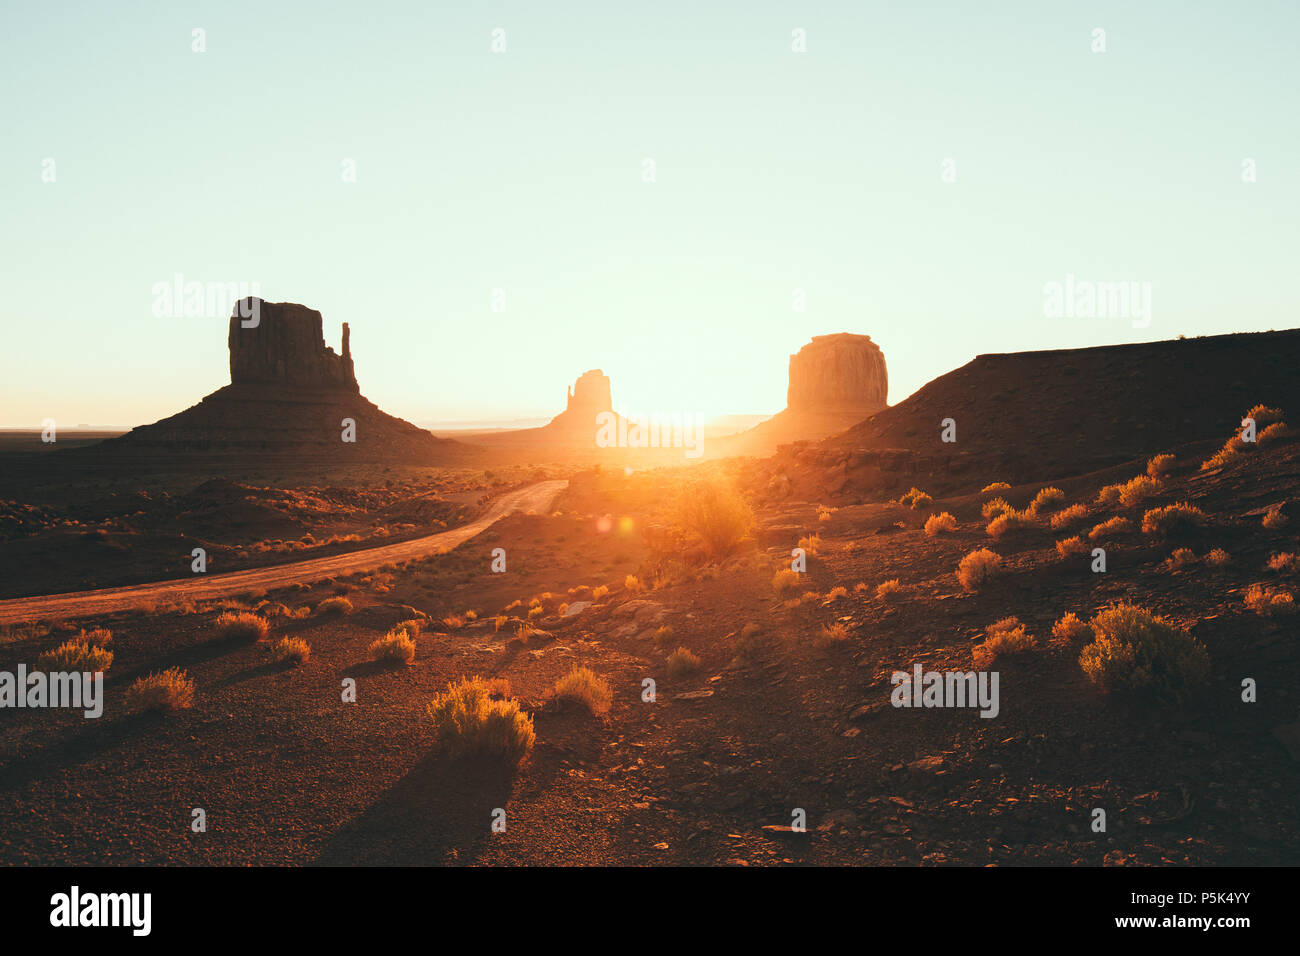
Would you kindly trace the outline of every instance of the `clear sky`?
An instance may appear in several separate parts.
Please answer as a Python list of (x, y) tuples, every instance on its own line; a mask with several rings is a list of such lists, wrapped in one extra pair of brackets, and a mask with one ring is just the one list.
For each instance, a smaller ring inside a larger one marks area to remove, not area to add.
[[(1063, 347), (1297, 326), (1296, 235), (1300, 208), (1300, 4), (1293, 2), (754, 2), (252, 2), (64, 3), (0, 1), (0, 424), (141, 424), (181, 410), (228, 381), (225, 316), (154, 316), (154, 285), (181, 273), (189, 282), (258, 282), (264, 299), (304, 303), (323, 312), (331, 346), (348, 320), (361, 390), (389, 412), (420, 421), (545, 415), (560, 410), (568, 384), (589, 367), (611, 375), (615, 404), (631, 411), (774, 412), (784, 405), (788, 356), (817, 333), (869, 333), (887, 356), (891, 403), (980, 352)], [(1044, 283), (1080, 280), (1151, 282), (1150, 326), (1119, 318), (1045, 317)], [(793, 52), (793, 30), (806, 30), (806, 53)], [(205, 30), (206, 52), (192, 52), (194, 28)], [(1093, 53), (1095, 27), (1105, 29), (1106, 53)], [(1245, 159), (1254, 160), (1257, 182), (1242, 182)], [(504, 290), (505, 312), (493, 311), (493, 289)], [(355, 161), (355, 182), (344, 182), (343, 161)]]

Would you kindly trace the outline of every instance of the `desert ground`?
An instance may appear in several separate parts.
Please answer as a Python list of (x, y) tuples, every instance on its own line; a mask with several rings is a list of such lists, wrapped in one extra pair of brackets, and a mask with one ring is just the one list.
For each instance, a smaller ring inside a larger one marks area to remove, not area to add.
[[(41, 530), (5, 540), (0, 669), (9, 671), (83, 632), (112, 652), (101, 719), (61, 710), (6, 709), (0, 716), (0, 861), (11, 864), (1023, 864), (1295, 864), (1300, 862), (1300, 662), (1294, 633), (1300, 449), (1283, 426), (1257, 447), (1232, 444), (1233, 432), (1169, 446), (1066, 476), (1060, 467), (1024, 481), (1025, 464), (960, 480), (899, 471), (869, 491), (811, 480), (797, 456), (734, 459), (686, 468), (552, 468), (539, 475), (460, 472), (446, 484), (462, 497), (413, 521), (403, 540), (428, 539), (435, 519), (467, 533), (446, 553), (383, 552), (372, 539), (350, 542), (348, 565), (306, 567), (301, 549), (272, 555), (279, 570), (233, 594), (151, 590), (132, 606), (83, 604), (40, 615), (20, 598), (35, 591), (20, 542), (145, 528), (165, 488), (123, 506), (118, 531), (101, 499), (86, 517), (52, 491), (37, 509)], [(1213, 664), (1204, 680), (1173, 696), (1094, 684), (1079, 662), (1098, 614), (1120, 602), (1139, 607), (1192, 636)], [(454, 682), (477, 675), (530, 721), (536, 739), (518, 761), (448, 753), (428, 706)], [(304, 475), (241, 477), (243, 492), (216, 508), (234, 522), (275, 513), (280, 542), (391, 518), (411, 485), (337, 517), (287, 525), (274, 499), (324, 497)], [(894, 671), (971, 671), (980, 661), (1000, 673), (1000, 710), (992, 720), (971, 709), (893, 707)], [(163, 714), (124, 705), (136, 680), (172, 667), (192, 680), (193, 701)], [(753, 524), (724, 541), (685, 506), (705, 499), (749, 510)], [(996, 573), (967, 587), (957, 573), (964, 557), (987, 547), (1001, 559)], [(577, 666), (589, 668), (608, 695), (556, 691)], [(414, 641), (411, 659), (386, 659), (372, 646), (396, 631)], [(97, 584), (164, 579), (137, 565), (93, 575)], [(550, 483), (526, 514), (502, 494), (536, 486)], [(276, 659), (284, 637), (307, 642), (306, 660)], [(788, 574), (797, 547), (806, 555), (806, 573)], [(7, 526), (32, 514), (10, 500)], [(74, 589), (75, 570), (43, 592)], [(1107, 570), (1095, 572), (1093, 547), (1105, 547)], [(1257, 684), (1257, 701), (1242, 702), (1245, 679)], [(243, 537), (244, 547), (269, 535), (259, 526)], [(1106, 832), (1093, 829), (1096, 809), (1106, 810)], [(205, 811), (206, 830), (192, 829), (195, 809)]]

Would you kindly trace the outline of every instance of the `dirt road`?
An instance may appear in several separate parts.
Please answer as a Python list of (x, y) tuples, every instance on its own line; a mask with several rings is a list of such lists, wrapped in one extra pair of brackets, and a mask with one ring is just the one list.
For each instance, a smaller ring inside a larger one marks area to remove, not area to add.
[(222, 574), (87, 591), (29, 597), (0, 601), (0, 624), (21, 623), (45, 619), (53, 620), (116, 612), (142, 603), (181, 600), (204, 600), (232, 596), (252, 590), (267, 590), (297, 583), (312, 583), (328, 577), (372, 570), (380, 566), (449, 551), (514, 511), (546, 511), (568, 481), (552, 479), (510, 492), (495, 501), (483, 516), (464, 526), (412, 540), (337, 555)]

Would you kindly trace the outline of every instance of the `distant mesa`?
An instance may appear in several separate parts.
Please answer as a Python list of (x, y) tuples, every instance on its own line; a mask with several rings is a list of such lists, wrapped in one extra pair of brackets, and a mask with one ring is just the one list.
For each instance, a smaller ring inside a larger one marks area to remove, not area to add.
[(764, 456), (774, 453), (779, 445), (796, 441), (820, 439), (847, 429), (887, 406), (888, 376), (883, 351), (865, 334), (839, 333), (815, 337), (790, 357), (786, 410), (744, 432), (712, 442), (706, 450), (710, 457), (743, 455)]
[(613, 412), (610, 378), (598, 369), (583, 373), (568, 392), (565, 410), (554, 418), (546, 427), (556, 431), (589, 431), (593, 443), (598, 426), (597, 417), (603, 412)]
[(294, 303), (266, 303), (259, 299), (247, 299), (242, 306), (237, 306), (230, 319), (228, 340), (231, 384), (280, 384), (319, 388), (339, 388), (359, 392), (350, 351), (350, 330), (347, 322), (342, 325), (341, 356), (325, 345), (323, 333), (323, 318), (320, 312)]
[(787, 409), (796, 412), (830, 413), (864, 417), (884, 408), (887, 402), (888, 378), (883, 352), (867, 335), (840, 333), (815, 337), (789, 359), (789, 382), (787, 392)]
[[(148, 457), (196, 455), (308, 459), (329, 462), (386, 462), (420, 464), (443, 464), (478, 457), (477, 450), (456, 441), (438, 438), (408, 421), (386, 414), (360, 394), (351, 354), (349, 325), (342, 325), (341, 355), (324, 344), (322, 313), (299, 304), (246, 299), (238, 302), (230, 319), (228, 337), (231, 382), (185, 411), (94, 447), (100, 453)], [(355, 421), (355, 442), (343, 442), (344, 418)]]

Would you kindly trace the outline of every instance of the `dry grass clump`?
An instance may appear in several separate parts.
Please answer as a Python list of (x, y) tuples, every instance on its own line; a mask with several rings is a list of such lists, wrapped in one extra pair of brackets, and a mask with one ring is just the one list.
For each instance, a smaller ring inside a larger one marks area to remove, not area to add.
[[(394, 631), (400, 631), (405, 633), (413, 639), (422, 633), (424, 625), (423, 621), (416, 619), (408, 619), (398, 623), (391, 629)], [(505, 622), (505, 616), (497, 618), (497, 630), (499, 630), (500, 624)]]
[(1089, 509), (1085, 504), (1077, 503), (1061, 510), (1052, 516), (1050, 520), (1050, 525), (1053, 530), (1060, 530), (1084, 519), (1088, 515)]
[(1207, 564), (1216, 567), (1223, 567), (1230, 563), (1231, 559), (1229, 554), (1223, 548), (1215, 548), (1205, 555), (1204, 560)]
[(800, 573), (788, 568), (777, 570), (772, 579), (772, 586), (775, 592), (780, 595), (789, 590), (797, 589), (800, 585), (801, 577)]
[(450, 615), (442, 618), (441, 622), (444, 628), (450, 630), (454, 630), (463, 628), (466, 622), (464, 617), (460, 615)]
[(195, 684), (181, 668), (171, 668), (137, 679), (126, 692), (126, 703), (132, 710), (145, 711), (173, 712), (190, 708), (193, 704), (195, 693)]
[(1002, 497), (997, 497), (984, 503), (981, 509), (982, 516), (986, 519), (990, 519), (1013, 509), (1011, 505)]
[(1104, 507), (1114, 507), (1119, 505), (1121, 492), (1124, 487), (1123, 484), (1113, 484), (1102, 487), (1099, 491), (1097, 499), (1097, 504)]
[(93, 628), (89, 630), (81, 629), (76, 638), (80, 642), (97, 647), (105, 647), (112, 642), (112, 633), (111, 629), (103, 628)]
[(353, 613), (353, 604), (349, 599), (339, 596), (323, 599), (316, 607), (315, 613), (320, 616), (343, 616)]
[(575, 706), (586, 710), (593, 715), (601, 715), (608, 712), (612, 703), (612, 691), (608, 682), (587, 667), (575, 666), (573, 670), (558, 680), (555, 685), (555, 700), (562, 706)]
[(1285, 616), (1294, 612), (1295, 604), (1293, 594), (1287, 590), (1262, 584), (1252, 584), (1244, 595), (1245, 606), (1260, 616)]
[(693, 482), (678, 499), (676, 511), (677, 523), (693, 538), (698, 541), (710, 558), (717, 560), (734, 552), (751, 534), (755, 521), (752, 509), (734, 487), (720, 479)]
[(1270, 556), (1267, 562), (1267, 566), (1270, 570), (1281, 573), (1290, 572), (1295, 570), (1297, 565), (1297, 558), (1295, 554), (1287, 552), (1282, 552)]
[(1095, 541), (1130, 532), (1132, 528), (1132, 524), (1127, 518), (1115, 517), (1096, 525), (1089, 531), (1088, 536), (1089, 540)]
[(1142, 608), (1128, 604), (1119, 604), (1099, 612), (1090, 623), (1096, 639), (1081, 650), (1079, 661), (1085, 675), (1105, 691), (1151, 692), (1159, 700), (1179, 701), (1209, 679), (1209, 657), (1205, 649), (1191, 634)]
[(625, 590), (635, 593), (643, 590), (642, 583), (638, 577), (629, 573), (624, 580), (624, 586)]
[(1054, 623), (1052, 630), (1053, 639), (1057, 642), (1067, 644), (1080, 640), (1091, 634), (1091, 627), (1079, 618), (1074, 612), (1068, 612)]
[(816, 555), (822, 543), (822, 539), (819, 535), (815, 535), (801, 537), (797, 543), (798, 548), (804, 550), (807, 555)]
[(826, 598), (828, 602), (847, 597), (848, 592), (846, 587), (842, 586), (835, 586), (827, 593)]
[(1002, 560), (1001, 556), (985, 547), (965, 555), (958, 564), (957, 578), (965, 590), (973, 591), (999, 574), (1001, 570)]
[(1284, 413), (1280, 408), (1270, 408), (1261, 403), (1248, 410), (1242, 418), (1250, 418), (1254, 420), (1257, 429), (1261, 429), (1283, 421)]
[(1277, 530), (1289, 523), (1286, 515), (1282, 514), (1283, 503), (1277, 503), (1269, 507), (1261, 522), (1265, 528), (1271, 530)]
[(1189, 548), (1176, 548), (1166, 562), (1167, 567), (1171, 570), (1179, 570), (1190, 566), (1196, 563), (1198, 559), (1194, 552)]
[(876, 597), (881, 600), (888, 601), (901, 596), (903, 588), (900, 579), (889, 579), (879, 584), (876, 589)]
[(986, 638), (984, 642), (973, 649), (973, 663), (976, 670), (984, 670), (997, 658), (1028, 652), (1034, 648), (1034, 638), (1027, 633), (1024, 625), (1015, 616), (1002, 619), (986, 627)]
[(928, 517), (924, 526), (925, 533), (930, 536), (935, 536), (942, 533), (948, 533), (956, 531), (958, 526), (955, 517), (950, 513), (945, 511)]
[(820, 505), (818, 507), (818, 519), (819, 523), (829, 522), (832, 515), (839, 509)]
[(593, 602), (597, 602), (602, 598), (607, 596), (610, 592), (609, 586), (601, 585), (594, 588), (592, 592), (592, 598)]
[(1285, 422), (1277, 422), (1265, 428), (1256, 435), (1256, 445), (1261, 448), (1268, 447), (1286, 438), (1290, 437), (1291, 431)]
[(1081, 536), (1076, 536), (1056, 541), (1056, 548), (1060, 557), (1063, 559), (1076, 555), (1087, 553), (1089, 549), (1086, 543)]
[(1152, 478), (1157, 480), (1171, 472), (1174, 466), (1176, 460), (1174, 455), (1166, 453), (1153, 456), (1148, 462), (1147, 467), (1147, 475)]
[(1203, 527), (1208, 523), (1208, 516), (1200, 509), (1185, 502), (1181, 502), (1166, 506), (1149, 510), (1145, 513), (1142, 524), (1142, 533), (1166, 535)]
[(378, 662), (392, 664), (408, 664), (413, 660), (415, 653), (415, 642), (406, 631), (395, 628), (369, 645), (369, 651), (371, 659)]
[(816, 648), (823, 649), (842, 645), (847, 642), (849, 635), (849, 630), (846, 624), (838, 622), (827, 625), (823, 625), (814, 641)]
[(270, 624), (265, 618), (250, 612), (224, 612), (214, 621), (219, 637), (252, 642), (265, 638), (269, 631)]
[(301, 665), (309, 659), (311, 651), (310, 646), (307, 641), (299, 637), (283, 637), (272, 647), (272, 659), (278, 663), (291, 663), (295, 665)]
[(675, 633), (674, 628), (670, 625), (662, 625), (653, 632), (652, 639), (657, 644), (665, 644), (673, 639)]
[(1036, 522), (1034, 516), (1030, 510), (1018, 511), (1013, 508), (1009, 508), (993, 519), (986, 527), (986, 532), (996, 540), (1001, 538), (1008, 534), (1023, 531), (1035, 526)]
[(427, 711), (434, 724), (435, 737), (441, 751), (452, 759), (473, 756), (489, 756), (516, 764), (532, 749), (535, 741), (535, 730), (532, 717), (520, 709), (518, 702), (509, 698), (508, 685), (473, 677), (449, 684), (446, 691), (437, 695), (428, 705)]
[(38, 656), (35, 669), (46, 673), (57, 672), (81, 672), (96, 673), (105, 671), (111, 666), (114, 656), (112, 652), (102, 647), (85, 641), (79, 636), (66, 641), (55, 648), (43, 652)]
[(674, 678), (687, 675), (698, 670), (701, 665), (701, 659), (684, 646), (680, 646), (667, 657), (667, 666), (669, 675)]
[(1050, 485), (1039, 490), (1027, 509), (1030, 515), (1035, 516), (1050, 514), (1062, 507), (1065, 501), (1065, 495), (1062, 490)]
[(1012, 486), (1008, 483), (1003, 481), (997, 481), (987, 485), (981, 490), (981, 494), (988, 494), (1000, 491), (1010, 490)]
[(1234, 434), (1219, 451), (1201, 464), (1200, 469), (1204, 471), (1224, 466), (1245, 449), (1246, 445), (1241, 438), (1240, 434)]
[(1161, 484), (1157, 479), (1144, 475), (1140, 475), (1121, 486), (1119, 494), (1120, 504), (1125, 507), (1133, 507), (1150, 497), (1159, 493), (1161, 489)]
[(913, 486), (910, 490), (902, 495), (899, 500), (900, 504), (907, 505), (916, 510), (929, 506), (933, 500), (930, 495), (919, 489)]

